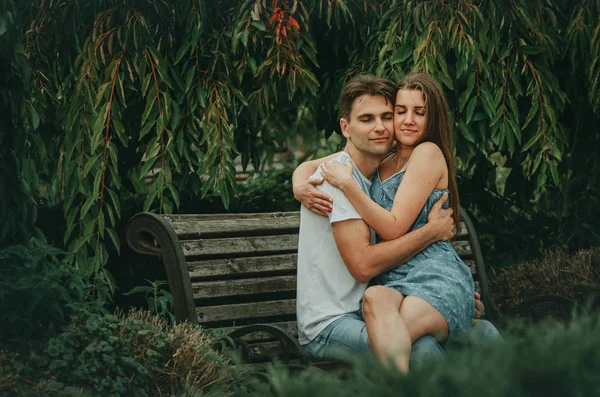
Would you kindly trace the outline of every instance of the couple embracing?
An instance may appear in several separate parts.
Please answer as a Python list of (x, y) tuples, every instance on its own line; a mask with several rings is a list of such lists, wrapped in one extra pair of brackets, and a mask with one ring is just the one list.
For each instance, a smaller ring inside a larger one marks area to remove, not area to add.
[(299, 340), (314, 360), (346, 359), (349, 354), (372, 351), (383, 364), (393, 363), (400, 372), (408, 371), (409, 363), (425, 356), (444, 356), (440, 343), (471, 330), (484, 340), (500, 340), (497, 330), (486, 320), (473, 321), (483, 309), (469, 269), (461, 260), (449, 242), (459, 221), (459, 203), (454, 172), (449, 109), (440, 84), (425, 74), (408, 75), (397, 85), (387, 80), (367, 75), (358, 76), (347, 83), (340, 96), (340, 126), (347, 143), (343, 151), (324, 158), (303, 163), (294, 173), (294, 195), (302, 203), (298, 254), (297, 309)]

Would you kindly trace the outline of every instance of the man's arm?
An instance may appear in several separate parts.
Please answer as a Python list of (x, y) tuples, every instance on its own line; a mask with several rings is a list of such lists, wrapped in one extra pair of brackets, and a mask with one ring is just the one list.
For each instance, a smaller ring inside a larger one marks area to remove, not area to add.
[(323, 183), (323, 179), (309, 179), (316, 171), (319, 165), (324, 162), (334, 159), (340, 153), (338, 152), (323, 158), (307, 161), (299, 165), (294, 172), (292, 176), (292, 180), (294, 197), (303, 205), (310, 210), (315, 213), (322, 216), (327, 216), (327, 212), (331, 212), (332, 204), (332, 198), (328, 195), (315, 188), (316, 185)]
[(368, 225), (361, 219), (353, 219), (332, 223), (332, 228), (337, 247), (351, 275), (358, 281), (363, 283), (378, 275), (407, 261), (434, 242), (453, 238), (454, 224), (451, 210), (444, 210), (440, 207), (447, 198), (445, 194), (432, 208), (428, 217), (428, 223), (420, 228), (396, 239), (375, 244), (370, 244), (370, 231)]

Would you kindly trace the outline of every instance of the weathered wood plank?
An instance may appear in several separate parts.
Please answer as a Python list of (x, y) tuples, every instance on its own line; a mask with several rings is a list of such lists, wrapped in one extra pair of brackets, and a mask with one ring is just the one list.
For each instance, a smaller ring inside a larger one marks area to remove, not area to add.
[[(297, 250), (298, 244), (298, 235), (282, 235), (278, 236), (270, 236), (248, 237), (183, 241), (182, 246), (185, 257), (217, 256), (215, 255), (230, 256), (249, 254), (264, 254), (282, 252), (288, 252), (292, 253)], [(472, 250), (468, 239), (461, 241), (453, 241), (452, 244), (459, 256), (472, 256)]]
[(205, 220), (236, 220), (259, 219), (270, 220), (278, 218), (284, 218), (299, 219), (299, 211), (292, 211), (290, 212), (253, 213), (232, 213), (210, 214), (178, 214), (162, 215), (166, 220), (170, 222), (204, 221)]
[(184, 254), (187, 257), (215, 256), (219, 255), (224, 256), (237, 256), (247, 254), (289, 253), (293, 253), (297, 251), (298, 243), (298, 234), (292, 235), (249, 237), (215, 239), (205, 240), (193, 240), (181, 242)]
[(239, 296), (263, 293), (292, 291), (296, 290), (296, 275), (290, 275), (288, 276), (277, 276), (257, 278), (252, 278), (233, 280), (192, 282), (192, 289), (195, 299), (228, 297), (233, 296)]
[[(248, 214), (227, 214), (205, 215), (173, 215), (165, 216), (169, 221), (180, 239), (186, 239), (206, 237), (212, 237), (220, 235), (230, 235), (234, 234), (239, 236), (250, 235), (268, 234), (278, 232), (287, 232), (290, 234), (297, 233), (299, 229), (299, 212), (284, 213)], [(461, 230), (457, 238), (461, 239), (468, 236), (468, 232), (465, 223), (461, 222)], [(240, 215), (243, 217), (236, 217)]]
[(463, 261), (470, 269), (473, 276), (475, 276), (477, 275), (477, 271), (475, 263), (475, 261), (471, 260), (463, 260)]
[(464, 257), (469, 257), (473, 255), (472, 249), (468, 240), (464, 240), (466, 241), (452, 241), (452, 244), (454, 248), (460, 257), (464, 259)]
[(200, 324), (219, 321), (226, 321), (257, 318), (280, 315), (294, 315), (296, 312), (296, 299), (290, 299), (288, 300), (281, 300), (236, 304), (212, 306), (203, 307), (203, 306), (196, 307), (197, 316)]
[(460, 232), (457, 237), (460, 239), (464, 238), (468, 236), (468, 231), (465, 223), (464, 222), (460, 222), (461, 229)]
[(245, 275), (265, 273), (279, 271), (287, 271), (291, 272), (295, 271), (297, 264), (297, 253), (289, 254), (266, 256), (208, 260), (206, 261), (192, 261), (188, 262), (188, 269), (192, 279), (223, 276), (233, 274), (242, 276)]
[(184, 239), (210, 237), (217, 237), (221, 235), (232, 235), (239, 236), (281, 233), (298, 233), (299, 227), (299, 213), (292, 213), (292, 215), (280, 216), (249, 217), (240, 219), (236, 217), (220, 219), (207, 218), (201, 219), (190, 219), (174, 220), (170, 223), (180, 239)]

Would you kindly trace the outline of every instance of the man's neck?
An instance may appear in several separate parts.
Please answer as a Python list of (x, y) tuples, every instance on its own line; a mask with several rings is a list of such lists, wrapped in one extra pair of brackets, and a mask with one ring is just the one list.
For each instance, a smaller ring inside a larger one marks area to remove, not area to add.
[(370, 180), (372, 180), (379, 165), (381, 161), (381, 156), (373, 156), (358, 150), (351, 144), (347, 144), (344, 151), (348, 153), (356, 165), (361, 174)]

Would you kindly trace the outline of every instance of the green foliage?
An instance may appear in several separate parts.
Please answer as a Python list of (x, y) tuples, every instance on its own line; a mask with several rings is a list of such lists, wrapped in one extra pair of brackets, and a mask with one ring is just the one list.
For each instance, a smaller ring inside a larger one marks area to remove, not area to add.
[(137, 312), (126, 315), (87, 316), (76, 320), (61, 334), (51, 340), (44, 351), (28, 356), (0, 351), (0, 394), (29, 396), (46, 395), (69, 396), (108, 395), (249, 396), (346, 396), (394, 396), (398, 395), (431, 396), (461, 395), (468, 396), (499, 396), (594, 395), (599, 380), (600, 356), (596, 348), (600, 342), (600, 318), (596, 311), (579, 315), (564, 323), (546, 322), (535, 325), (515, 322), (503, 332), (504, 342), (497, 344), (474, 344), (459, 350), (449, 350), (447, 360), (425, 361), (413, 366), (406, 377), (389, 368), (384, 368), (371, 356), (357, 356), (352, 366), (331, 374), (311, 368), (305, 371), (290, 370), (275, 366), (268, 368), (266, 373), (250, 373), (247, 368), (233, 365), (211, 349), (214, 341), (198, 327), (187, 324), (168, 325), (164, 319)]
[(17, 8), (17, 1), (7, 0), (0, 3), (0, 112), (4, 120), (0, 124), (0, 191), (2, 195), (0, 202), (0, 217), (3, 221), (0, 227), (0, 247), (25, 241), (33, 232), (32, 227), (36, 217), (36, 208), (32, 199), (32, 191), (38, 183), (34, 164), (25, 157), (31, 152), (27, 144), (29, 132), (35, 131), (39, 126), (40, 121), (38, 112), (26, 99), (31, 88), (31, 69), (26, 59), (24, 46), (20, 36)]
[(172, 323), (176, 322), (173, 311), (173, 298), (170, 292), (162, 288), (168, 284), (168, 282), (164, 280), (153, 281), (149, 280), (144, 280), (150, 285), (142, 286), (136, 286), (128, 292), (124, 294), (126, 296), (139, 293), (143, 293), (147, 303), (148, 309), (151, 314), (169, 319)]
[(62, 333), (50, 339), (44, 351), (27, 357), (0, 353), (0, 366), (3, 375), (0, 381), (0, 393), (23, 393), (19, 395), (83, 395), (124, 396), (172, 395), (190, 387), (205, 393), (228, 392), (240, 387), (246, 371), (239, 369), (235, 371), (228, 361), (211, 349), (212, 341), (199, 327), (188, 324), (169, 325), (164, 319), (141, 312), (131, 312), (126, 315), (85, 315), (75, 319)]
[(357, 357), (353, 367), (339, 374), (313, 370), (291, 375), (285, 370), (272, 369), (269, 373), (270, 385), (255, 395), (292, 396), (449, 396), (543, 396), (552, 395), (569, 396), (594, 394), (599, 380), (600, 355), (595, 347), (600, 341), (599, 337), (600, 323), (597, 313), (578, 318), (566, 324), (546, 323), (533, 327), (515, 326), (504, 333), (504, 342), (497, 345), (483, 345), (450, 352), (446, 361), (427, 361), (413, 367), (407, 376), (402, 376), (391, 369), (382, 367), (373, 358)]
[(70, 315), (83, 305), (91, 287), (85, 274), (73, 268), (66, 260), (63, 252), (36, 239), (31, 239), (27, 245), (6, 247), (0, 250), (0, 320), (2, 324), (0, 331), (0, 340), (15, 347), (15, 343), (29, 343), (33, 340), (39, 340), (46, 336), (51, 327), (58, 328), (67, 323)]
[(216, 194), (210, 194), (200, 201), (192, 196), (182, 197), (181, 213), (221, 213), (225, 212), (236, 213), (248, 213), (282, 211), (295, 211), (299, 209), (299, 203), (293, 198), (291, 179), (293, 169), (285, 166), (281, 169), (266, 171), (252, 174), (247, 180), (237, 186), (238, 191), (226, 209), (223, 204), (220, 196)]
[[(172, 1), (67, 0), (60, 2), (7, 0), (0, 9), (1, 109), (12, 121), (2, 132), (0, 186), (10, 191), (0, 205), (0, 212), (18, 221), (0, 228), (0, 239), (30, 233), (36, 205), (62, 206), (65, 223), (64, 245), (74, 256), (75, 266), (95, 278), (94, 283), (114, 286), (105, 266), (109, 254), (121, 252), (118, 233), (124, 198), (132, 194), (144, 197), (139, 209), (167, 213), (182, 210), (182, 201), (217, 196), (225, 208), (234, 210), (237, 191), (234, 160), (239, 156), (244, 169), (251, 163), (257, 169), (272, 160), (274, 153), (293, 149), (299, 135), (310, 152), (337, 129), (337, 98), (344, 82), (356, 73), (369, 72), (397, 80), (409, 71), (428, 72), (444, 84), (453, 115), (460, 192), (481, 224), (514, 223), (516, 219), (544, 223), (553, 234), (547, 240), (577, 246), (599, 242), (598, 226), (588, 221), (598, 210), (597, 177), (586, 170), (598, 168), (600, 141), (595, 133), (600, 117), (599, 85), (600, 1), (590, 0), (570, 4), (562, 0), (502, 1), (330, 1), (320, 0)], [(520, 246), (529, 254), (539, 250), (530, 237)], [(504, 236), (494, 241), (496, 254), (504, 252)]]

